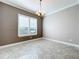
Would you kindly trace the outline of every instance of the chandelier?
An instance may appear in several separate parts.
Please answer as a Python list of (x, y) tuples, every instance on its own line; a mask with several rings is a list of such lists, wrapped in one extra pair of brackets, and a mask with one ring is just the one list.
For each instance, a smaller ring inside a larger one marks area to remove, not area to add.
[(45, 14), (43, 10), (42, 9), (42, 0), (40, 0), (40, 7), (38, 11), (36, 11), (36, 14), (39, 16), (44, 16)]

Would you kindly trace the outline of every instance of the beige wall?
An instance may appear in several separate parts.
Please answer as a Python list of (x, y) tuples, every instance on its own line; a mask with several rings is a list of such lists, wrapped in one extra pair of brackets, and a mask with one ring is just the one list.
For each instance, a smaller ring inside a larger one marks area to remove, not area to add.
[(38, 19), (38, 35), (32, 36), (34, 38), (43, 36), (42, 35), (42, 27), (41, 29), (42, 25), (41, 22), (43, 21), (40, 19), (41, 18), (37, 16), (26, 11), (24, 11), (14, 7), (8, 5), (0, 2), (0, 45), (2, 45), (16, 42), (26, 40), (30, 38), (31, 37), (27, 37), (23, 39), (19, 40), (17, 40), (18, 34), (17, 36), (18, 32), (18, 15), (19, 13), (29, 16), (34, 17)]
[(44, 32), (44, 37), (53, 39), (63, 41), (69, 42), (77, 44), (79, 44), (79, 5), (74, 6), (72, 7), (61, 11), (50, 15), (44, 18), (43, 28), (44, 27), (43, 29), (45, 30), (43, 30)]

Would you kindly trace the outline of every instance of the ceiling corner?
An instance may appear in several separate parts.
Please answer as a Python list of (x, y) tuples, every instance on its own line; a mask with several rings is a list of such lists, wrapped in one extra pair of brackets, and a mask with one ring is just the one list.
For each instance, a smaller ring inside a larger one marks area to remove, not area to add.
[(77, 2), (72, 4), (59, 9), (49, 13), (46, 15), (45, 16), (45, 17), (53, 14), (61, 11), (74, 6), (79, 4), (79, 0)]

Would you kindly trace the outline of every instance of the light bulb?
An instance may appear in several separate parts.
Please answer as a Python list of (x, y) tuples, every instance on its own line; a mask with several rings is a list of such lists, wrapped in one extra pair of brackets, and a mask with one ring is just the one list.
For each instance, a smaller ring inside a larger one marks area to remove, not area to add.
[(46, 14), (42, 11), (39, 10), (35, 13), (39, 16), (44, 16)]

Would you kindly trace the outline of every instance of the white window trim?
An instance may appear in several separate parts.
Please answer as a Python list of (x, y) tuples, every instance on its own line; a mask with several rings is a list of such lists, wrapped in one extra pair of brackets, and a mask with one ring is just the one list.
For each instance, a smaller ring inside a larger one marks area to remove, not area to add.
[[(30, 31), (28, 30), (28, 32), (29, 34), (24, 34), (24, 35), (22, 34), (22, 35), (20, 35), (18, 34), (19, 37), (24, 37), (25, 36), (37, 35), (37, 30), (36, 30), (36, 33), (33, 34), (30, 34)], [(22, 15), (25, 16), (29, 18), (29, 26), (28, 29), (30, 29), (30, 18), (34, 18), (34, 17), (30, 17), (22, 14), (18, 14), (18, 20), (19, 20), (19, 15)], [(36, 28), (37, 29), (37, 28)]]

